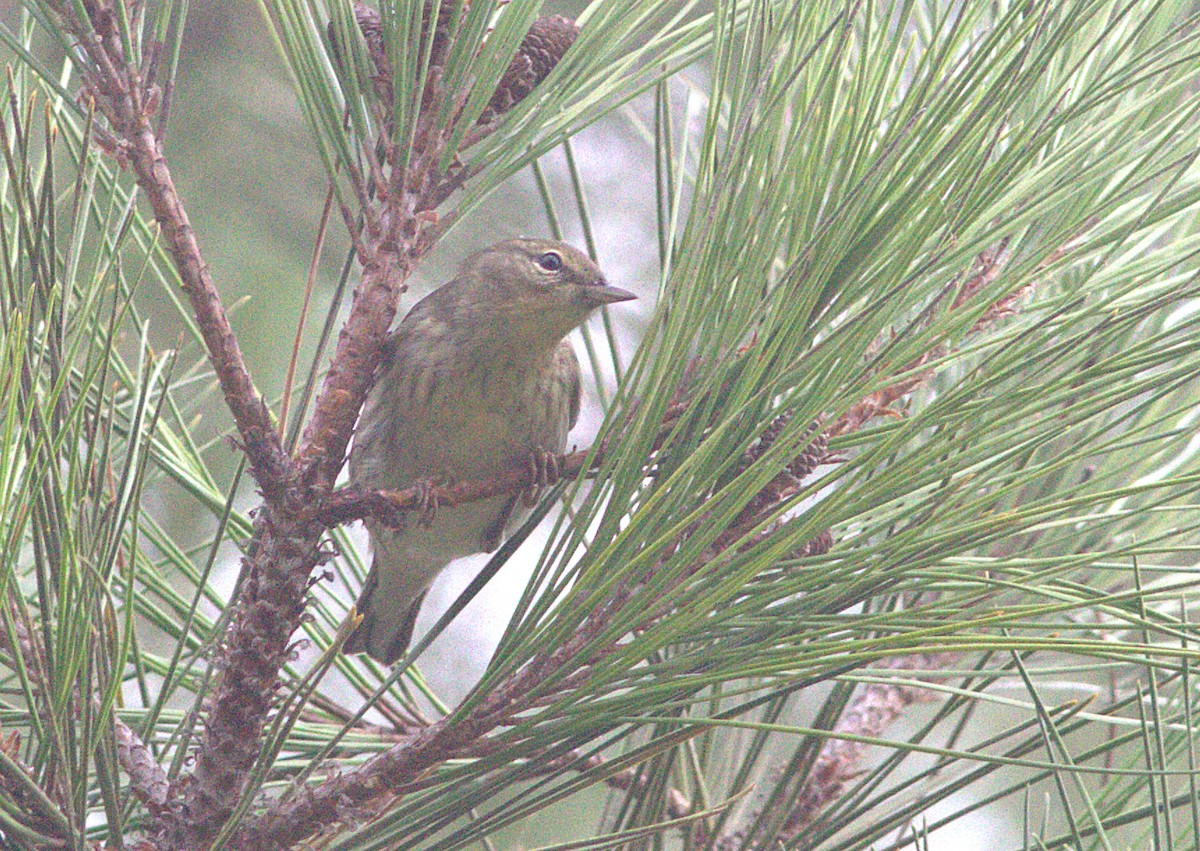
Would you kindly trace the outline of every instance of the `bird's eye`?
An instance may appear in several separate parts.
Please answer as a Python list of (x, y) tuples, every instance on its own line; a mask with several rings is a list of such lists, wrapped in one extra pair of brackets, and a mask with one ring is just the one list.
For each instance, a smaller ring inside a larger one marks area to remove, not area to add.
[(561, 255), (556, 252), (551, 251), (541, 254), (536, 260), (537, 265), (543, 270), (549, 272), (556, 272), (562, 269), (563, 262)]

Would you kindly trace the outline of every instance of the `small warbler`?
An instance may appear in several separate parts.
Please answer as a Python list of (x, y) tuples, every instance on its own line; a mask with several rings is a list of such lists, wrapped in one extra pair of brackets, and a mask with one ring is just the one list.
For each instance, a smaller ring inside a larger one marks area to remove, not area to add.
[[(579, 412), (581, 387), (578, 361), (566, 335), (600, 306), (635, 298), (633, 294), (607, 283), (598, 267), (584, 254), (561, 242), (514, 238), (469, 256), (453, 279), (417, 303), (387, 340), (383, 366), (359, 419), (349, 464), (351, 483), (364, 488), (395, 490), (434, 480), (486, 480), (508, 472), (528, 469), (538, 453), (561, 453)], [(394, 663), (408, 647), (421, 603), (433, 580), (450, 561), (474, 553), (495, 550), (507, 532), (529, 514), (515, 493), (435, 510), (431, 523), (421, 523), (414, 516), (400, 529), (367, 520), (374, 560), (356, 609), (364, 618), (343, 647), (346, 653), (366, 652), (383, 663)]]

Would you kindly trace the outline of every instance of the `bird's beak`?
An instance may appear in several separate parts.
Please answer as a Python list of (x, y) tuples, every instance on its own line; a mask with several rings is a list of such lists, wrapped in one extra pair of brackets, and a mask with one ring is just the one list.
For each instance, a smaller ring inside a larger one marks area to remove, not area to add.
[(592, 307), (598, 307), (603, 305), (637, 299), (636, 295), (624, 289), (609, 284), (602, 280), (583, 289), (583, 299)]

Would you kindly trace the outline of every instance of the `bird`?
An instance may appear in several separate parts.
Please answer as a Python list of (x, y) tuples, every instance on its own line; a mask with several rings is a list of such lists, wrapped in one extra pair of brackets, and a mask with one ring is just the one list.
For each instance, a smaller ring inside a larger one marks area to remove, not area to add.
[[(565, 450), (568, 433), (578, 418), (581, 401), (580, 365), (567, 335), (601, 306), (634, 299), (635, 294), (608, 283), (598, 266), (584, 253), (563, 242), (530, 238), (507, 239), (466, 258), (452, 279), (420, 300), (385, 341), (382, 362), (357, 424), (349, 460), (350, 484), (372, 491), (427, 487), (431, 482), (484, 480), (530, 468), (532, 463)], [(366, 523), (374, 560), (355, 608), (362, 619), (343, 645), (344, 653), (365, 653), (385, 664), (395, 663), (408, 648), (420, 607), (432, 582), (450, 561), (476, 553), (493, 551), (529, 513), (527, 494), (516, 493), (438, 508), (424, 522), (412, 513), (398, 529), (369, 518)]]

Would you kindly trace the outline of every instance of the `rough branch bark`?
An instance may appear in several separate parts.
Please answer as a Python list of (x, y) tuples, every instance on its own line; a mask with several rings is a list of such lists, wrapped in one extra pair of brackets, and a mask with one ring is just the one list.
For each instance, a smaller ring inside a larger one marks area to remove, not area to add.
[(138, 116), (132, 132), (128, 133), (130, 163), (139, 185), (146, 194), (174, 261), (204, 340), (227, 406), (234, 417), (240, 440), (246, 452), (254, 476), (268, 501), (279, 497), (286, 477), (287, 461), (269, 412), (246, 367), (237, 341), (181, 200), (175, 187), (160, 144), (154, 135), (148, 117)]
[[(561, 480), (574, 478), (586, 469), (589, 451), (578, 451), (558, 456), (543, 470), (531, 469), (486, 480), (462, 482), (449, 486), (437, 486), (430, 488), (412, 487), (397, 491), (367, 491), (352, 487), (341, 488), (311, 508), (306, 516), (332, 526), (366, 518), (374, 518), (390, 525), (399, 525), (405, 515), (412, 511), (423, 510), (429, 506), (448, 507), (516, 491), (551, 485)], [(596, 453), (595, 463), (599, 462), (603, 454)]]
[(166, 804), (170, 786), (165, 772), (157, 762), (149, 748), (130, 727), (118, 718), (113, 717), (118, 761), (130, 778), (132, 792), (153, 812), (160, 811)]
[(144, 86), (139, 65), (124, 58), (111, 7), (86, 4), (91, 21), (76, 20), (69, 6), (60, 6), (58, 11), (96, 65), (85, 75), (99, 111), (108, 119), (118, 139), (117, 157), (129, 165), (149, 202), (188, 297), (226, 403), (232, 415), (255, 478), (268, 498), (277, 496), (285, 476), (286, 458), (265, 404), (252, 381), (219, 294), (209, 272), (152, 123), (154, 103), (158, 101), (157, 89)]

